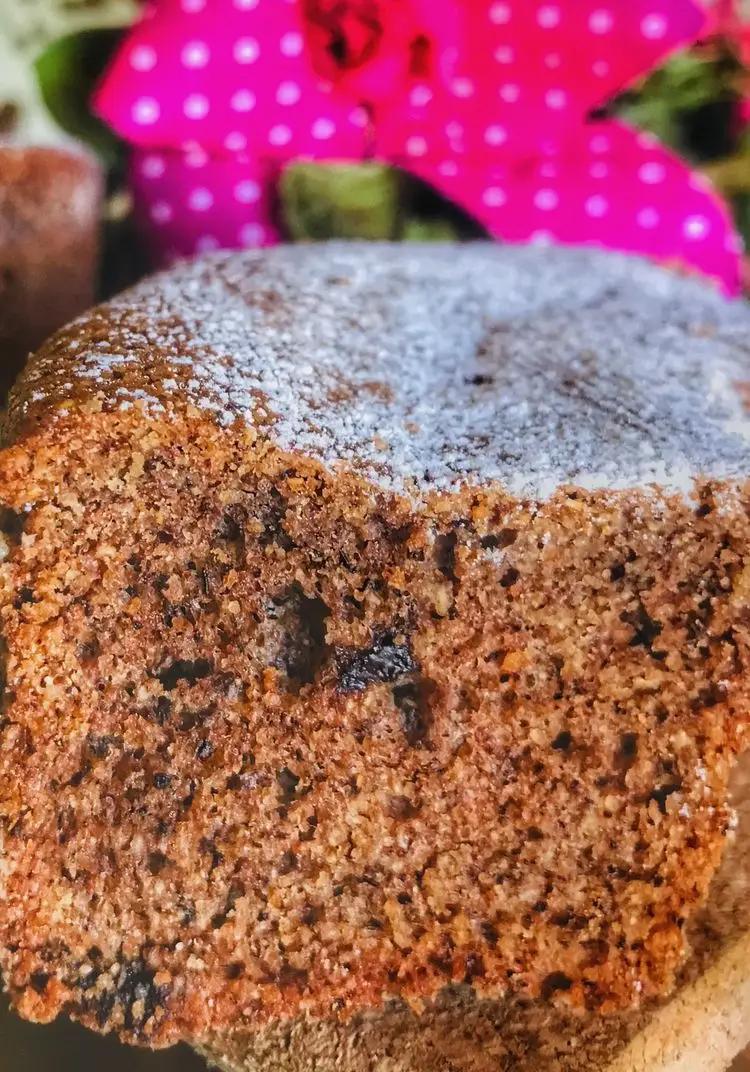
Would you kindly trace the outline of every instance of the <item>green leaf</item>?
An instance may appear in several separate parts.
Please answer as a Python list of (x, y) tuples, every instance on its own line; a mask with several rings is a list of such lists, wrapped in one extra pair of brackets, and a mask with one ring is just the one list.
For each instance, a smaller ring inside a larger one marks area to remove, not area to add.
[(412, 217), (405, 221), (402, 237), (404, 241), (425, 242), (444, 242), (455, 241), (459, 236), (459, 229), (449, 219), (435, 218)]
[[(690, 117), (699, 115), (703, 109), (711, 112), (711, 117), (706, 117), (705, 122), (716, 122), (714, 105), (720, 108), (723, 101), (731, 112), (730, 102), (737, 99), (738, 67), (736, 59), (729, 54), (694, 49), (678, 53), (632, 89), (628, 90), (615, 104), (614, 111), (631, 123), (654, 134), (661, 140), (681, 153), (701, 157), (701, 150), (696, 151)], [(716, 140), (716, 131), (712, 137), (703, 137), (706, 144)], [(731, 135), (727, 129), (724, 141)]]
[(401, 185), (398, 173), (389, 167), (377, 164), (317, 163), (302, 162), (293, 164), (284, 171), (280, 184), (282, 210), (289, 236), (297, 240), (318, 240), (333, 238), (384, 240), (398, 237), (400, 222), (400, 201)]
[(95, 84), (101, 76), (120, 38), (120, 30), (92, 30), (61, 38), (50, 45), (39, 55), (34, 65), (43, 100), (50, 113), (61, 128), (74, 137), (84, 142), (97, 152), (105, 164), (111, 166), (119, 160), (121, 151), (117, 137), (91, 112), (90, 101)]
[(632, 125), (652, 133), (663, 143), (677, 150), (682, 150), (682, 131), (678, 116), (670, 100), (659, 96), (645, 95), (622, 104), (618, 109), (619, 116)]

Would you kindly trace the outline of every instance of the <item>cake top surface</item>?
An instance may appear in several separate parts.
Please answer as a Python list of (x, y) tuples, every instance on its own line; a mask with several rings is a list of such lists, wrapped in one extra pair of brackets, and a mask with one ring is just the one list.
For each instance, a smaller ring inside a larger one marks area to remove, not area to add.
[(566, 483), (590, 488), (659, 486), (688, 492), (695, 476), (732, 479), (750, 475), (750, 310), (742, 303), (728, 303), (700, 281), (685, 279), (635, 259), (584, 249), (497, 246), (488, 243), (425, 246), (350, 243), (301, 246), (223, 254), (180, 265), (141, 284), (80, 319), (53, 339), (31, 362), (11, 404), (11, 420), (38, 417), (63, 400), (98, 395), (113, 407), (166, 410), (186, 399), (224, 423), (252, 421), (283, 449), (300, 451), (328, 465), (344, 462), (390, 490), (421, 494), (462, 484), (497, 483), (514, 494), (542, 498)]

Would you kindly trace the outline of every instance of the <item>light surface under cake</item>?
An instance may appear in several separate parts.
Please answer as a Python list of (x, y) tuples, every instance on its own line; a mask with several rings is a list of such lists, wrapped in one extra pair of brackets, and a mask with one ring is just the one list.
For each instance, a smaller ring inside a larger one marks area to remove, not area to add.
[(450, 985), (470, 986), (481, 999), (535, 1000), (592, 1015), (621, 1013), (668, 993), (685, 960), (687, 926), (705, 900), (732, 821), (726, 784), (747, 741), (750, 443), (744, 407), (750, 314), (694, 284), (625, 259), (564, 251), (336, 246), (220, 257), (155, 279), (61, 332), (32, 362), (10, 405), (10, 444), (0, 460), (7, 554), (1, 577), (6, 697), (0, 729), (0, 962), (20, 1012), (44, 1020), (62, 1011), (139, 1042), (199, 1041), (227, 1028), (310, 1015), (343, 1020), (395, 997), (417, 1008)]

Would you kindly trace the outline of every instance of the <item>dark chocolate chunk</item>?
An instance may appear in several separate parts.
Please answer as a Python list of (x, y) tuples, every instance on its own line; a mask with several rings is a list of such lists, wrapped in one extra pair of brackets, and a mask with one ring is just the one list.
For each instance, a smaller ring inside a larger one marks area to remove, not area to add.
[(156, 972), (146, 966), (142, 960), (134, 960), (124, 964), (116, 983), (116, 1000), (123, 1008), (125, 1026), (127, 1030), (141, 1030), (156, 1011), (158, 1007), (164, 1003), (168, 993), (168, 988), (154, 984)]
[(561, 731), (552, 742), (552, 749), (560, 751), (568, 751), (573, 741), (572, 734), (568, 731)]
[(334, 649), (339, 691), (344, 692), (360, 692), (375, 683), (388, 683), (397, 681), (405, 675), (415, 672), (418, 667), (408, 644), (396, 644), (392, 633), (384, 633), (375, 639), (371, 647), (364, 649), (354, 649), (340, 648)]
[(277, 781), (282, 793), (283, 799), (285, 803), (289, 803), (294, 799), (297, 787), (301, 779), (296, 775), (290, 769), (285, 767), (277, 773)]
[(658, 787), (653, 790), (648, 798), (648, 802), (654, 800), (657, 804), (661, 813), (667, 815), (667, 801), (669, 797), (680, 790), (682, 786), (681, 781), (675, 781)]
[(181, 681), (186, 681), (192, 686), (196, 681), (208, 677), (212, 669), (211, 663), (206, 659), (200, 658), (196, 660), (189, 660), (177, 659), (157, 672), (156, 676), (166, 691), (173, 691)]
[(31, 974), (30, 979), (31, 986), (34, 991), (40, 994), (44, 994), (51, 976), (46, 972), (35, 972)]
[(572, 980), (562, 972), (552, 972), (542, 982), (541, 993), (543, 1000), (549, 1000), (555, 993), (569, 991), (572, 987)]

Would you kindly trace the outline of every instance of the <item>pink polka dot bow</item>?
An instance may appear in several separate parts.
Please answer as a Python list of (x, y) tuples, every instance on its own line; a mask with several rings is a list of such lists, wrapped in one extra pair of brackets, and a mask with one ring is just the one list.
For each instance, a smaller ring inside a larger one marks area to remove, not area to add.
[(700, 37), (706, 14), (693, 0), (161, 0), (151, 5), (125, 41), (95, 100), (100, 114), (134, 146), (133, 180), (137, 203), (160, 261), (210, 248), (271, 244), (280, 238), (274, 222), (274, 191), (281, 169), (294, 159), (380, 160), (405, 169), (434, 187), (502, 240), (592, 243), (682, 264), (717, 279), (730, 294), (739, 288), (740, 248), (726, 209), (703, 180), (649, 136), (611, 119), (591, 118), (594, 111), (673, 49)]

